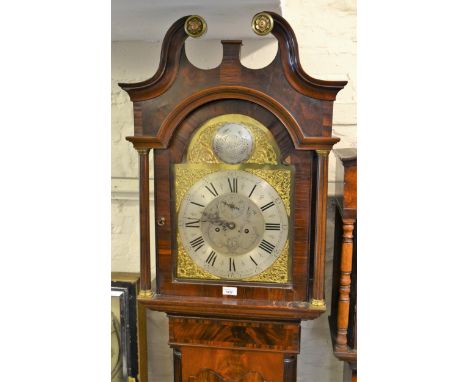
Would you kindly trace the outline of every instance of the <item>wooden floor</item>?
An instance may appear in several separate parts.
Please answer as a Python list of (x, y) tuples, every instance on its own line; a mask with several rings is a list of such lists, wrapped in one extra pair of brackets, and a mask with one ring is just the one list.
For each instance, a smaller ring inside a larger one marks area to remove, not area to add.
[[(328, 311), (316, 320), (302, 322), (301, 345), (301, 351), (298, 361), (298, 382), (341, 382), (343, 378), (343, 363), (335, 358), (332, 350), (328, 322)], [(149, 382), (169, 382), (173, 380), (172, 367), (172, 352), (168, 345), (168, 321), (164, 313), (148, 312), (148, 357), (150, 361), (149, 374)], [(327, 256), (326, 271), (327, 305), (330, 300), (333, 245), (334, 203), (329, 197), (328, 204), (327, 237)]]

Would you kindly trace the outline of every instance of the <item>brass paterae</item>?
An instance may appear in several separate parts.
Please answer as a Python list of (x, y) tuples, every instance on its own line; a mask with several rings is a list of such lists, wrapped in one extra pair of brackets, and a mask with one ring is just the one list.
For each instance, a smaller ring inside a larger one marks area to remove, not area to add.
[(266, 12), (260, 12), (253, 17), (252, 22), (252, 28), (255, 33), (262, 36), (267, 34), (270, 33), (273, 28), (274, 24), (274, 22), (272, 16)]
[(186, 33), (190, 36), (194, 38), (198, 38), (202, 36), (206, 31), (207, 29), (207, 25), (204, 19), (200, 16), (196, 15), (192, 15), (187, 18), (184, 25), (184, 29)]

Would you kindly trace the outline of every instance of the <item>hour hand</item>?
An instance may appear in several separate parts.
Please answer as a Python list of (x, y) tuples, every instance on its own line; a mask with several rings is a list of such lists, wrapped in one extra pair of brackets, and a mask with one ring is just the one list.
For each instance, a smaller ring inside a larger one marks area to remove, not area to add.
[(207, 213), (203, 213), (202, 217), (201, 222), (207, 222), (212, 224), (219, 225), (225, 227), (228, 223), (223, 220), (219, 218), (219, 214), (218, 213), (212, 214)]
[(219, 214), (218, 213), (214, 214), (207, 214), (203, 213), (201, 221), (203, 222), (207, 222), (213, 224), (218, 225), (224, 228), (224, 229), (228, 228), (232, 231), (236, 226), (237, 225), (233, 222), (228, 222), (219, 218)]

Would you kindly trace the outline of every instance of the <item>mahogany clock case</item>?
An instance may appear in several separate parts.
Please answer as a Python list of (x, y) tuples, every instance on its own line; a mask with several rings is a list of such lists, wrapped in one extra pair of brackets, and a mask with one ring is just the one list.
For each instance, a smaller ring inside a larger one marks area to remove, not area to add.
[[(258, 312), (268, 310), (274, 316), (314, 318), (325, 309), (314, 310), (308, 305), (312, 299), (323, 303), (327, 166), (329, 151), (339, 139), (331, 136), (333, 100), (347, 82), (315, 80), (304, 72), (299, 61), (296, 40), (291, 28), (281, 16), (270, 12), (274, 25), (271, 33), (278, 39), (278, 52), (274, 60), (264, 69), (249, 69), (240, 64), (241, 41), (223, 41), (223, 60), (217, 68), (205, 70), (194, 67), (186, 57), (184, 44), (187, 35), (184, 30), (185, 17), (176, 21), (167, 33), (163, 42), (159, 69), (151, 79), (135, 84), (119, 84), (129, 95), (134, 105), (135, 136), (127, 138), (140, 153), (140, 229), (142, 233), (141, 259), (142, 267), (142, 290), (149, 290), (149, 219), (147, 190), (148, 166), (148, 151), (153, 149), (154, 157), (156, 244), (156, 294), (147, 304), (164, 311), (199, 310), (200, 299), (214, 310), (208, 309), (207, 314), (214, 312), (219, 304), (226, 306), (221, 286), (205, 281), (182, 281), (174, 278), (176, 241), (175, 236), (176, 214), (173, 207), (174, 193), (173, 165), (182, 163), (191, 137), (199, 126), (211, 118), (226, 114), (242, 114), (257, 120), (269, 129), (280, 150), (281, 163), (294, 168), (293, 191), (290, 221), (293, 234), (291, 238), (291, 269), (289, 282), (283, 285), (263, 285), (259, 283), (236, 281), (221, 284), (235, 284), (238, 288), (237, 301), (245, 306), (260, 306)], [(232, 306), (224, 314), (238, 314), (242, 316), (252, 314)]]
[(309, 152), (299, 152), (294, 150), (292, 142), (284, 128), (275, 116), (266, 110), (248, 102), (240, 100), (220, 100), (204, 105), (192, 112), (179, 126), (177, 130), (177, 139), (171, 142), (167, 150), (156, 150), (154, 157), (154, 167), (157, 174), (157, 181), (155, 185), (155, 194), (158, 201), (155, 212), (157, 217), (164, 216), (167, 223), (163, 226), (158, 226), (157, 232), (159, 252), (156, 265), (160, 272), (157, 284), (159, 294), (166, 294), (222, 298), (222, 291), (218, 282), (210, 281), (183, 281), (174, 277), (176, 256), (172, 256), (176, 251), (176, 230), (172, 229), (175, 223), (176, 213), (174, 209), (173, 180), (172, 166), (176, 163), (183, 163), (189, 139), (199, 126), (211, 118), (224, 114), (241, 114), (249, 116), (257, 120), (269, 128), (280, 148), (282, 159), (287, 158), (290, 165), (294, 167), (293, 176), (293, 188), (291, 225), (294, 227), (292, 241), (292, 273), (294, 277), (288, 285), (263, 284), (256, 282), (231, 281), (221, 280), (221, 284), (234, 284), (238, 286), (238, 298), (249, 299), (303, 301), (307, 300), (307, 277), (310, 264), (307, 256), (311, 243), (310, 227), (302, 227), (293, 223), (299, 219), (306, 221), (313, 212), (310, 207), (311, 203), (312, 167), (313, 159)]
[[(141, 286), (138, 302), (138, 320), (140, 369), (140, 381), (147, 382), (146, 309), (167, 312), (169, 319), (169, 344), (174, 350), (174, 381), (292, 382), (296, 380), (296, 359), (299, 352), (301, 320), (316, 318), (325, 311), (325, 249), (328, 170), (328, 154), (338, 139), (331, 136), (333, 103), (338, 92), (347, 84), (343, 81), (321, 81), (308, 76), (301, 67), (295, 35), (289, 24), (279, 15), (269, 12), (254, 15), (252, 25), (254, 29), (269, 27), (266, 33), (271, 33), (278, 41), (278, 51), (274, 60), (266, 67), (259, 69), (248, 69), (240, 63), (241, 40), (223, 41), (223, 60), (217, 68), (205, 70), (194, 67), (185, 56), (184, 42), (188, 35), (204, 31), (206, 24), (200, 16), (182, 17), (171, 26), (163, 41), (159, 68), (153, 77), (140, 83), (119, 84), (129, 95), (133, 103), (135, 133), (128, 140), (134, 145), (139, 157), (140, 207), (140, 250)], [(198, 128), (213, 118), (227, 115), (241, 115), (255, 120), (267, 129), (279, 151), (279, 165), (292, 168), (292, 185), (289, 222), (289, 275), (284, 283), (239, 280), (181, 279), (177, 273), (177, 212), (174, 206), (177, 199), (174, 166), (185, 163), (189, 145)], [(153, 149), (156, 244), (155, 252), (156, 278), (155, 291), (151, 286), (149, 182), (149, 151)], [(237, 287), (237, 295), (225, 296), (222, 289), (226, 286)]]

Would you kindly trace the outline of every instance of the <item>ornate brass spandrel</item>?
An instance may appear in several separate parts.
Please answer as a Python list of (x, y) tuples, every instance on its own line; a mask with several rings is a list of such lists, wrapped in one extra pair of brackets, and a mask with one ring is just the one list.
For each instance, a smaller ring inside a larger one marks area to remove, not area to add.
[(177, 245), (178, 249), (177, 268), (177, 277), (180, 278), (201, 279), (208, 280), (217, 280), (221, 278), (207, 272), (197, 265), (190, 257), (183, 246), (179, 233), (177, 233)]
[[(178, 213), (181, 202), (188, 191), (197, 181), (210, 174), (223, 170), (240, 170), (252, 173), (268, 182), (276, 191), (280, 195), (285, 207), (289, 218), (290, 214), (292, 171), (291, 167), (279, 165), (257, 165), (241, 164), (237, 165), (219, 164), (202, 164), (188, 163), (174, 165), (175, 191), (176, 197), (175, 204), (175, 208)], [(289, 240), (288, 240), (279, 256), (272, 265), (260, 274), (239, 280), (243, 281), (277, 283), (283, 284), (289, 282)], [(176, 274), (177, 278), (192, 279), (215, 280), (221, 279), (205, 271), (197, 265), (192, 260), (185, 250), (183, 246), (178, 233), (177, 234), (177, 265)]]
[(253, 168), (247, 167), (242, 170), (249, 172), (263, 179), (269, 183), (277, 192), (280, 196), (284, 203), (288, 216), (290, 216), (291, 187), (291, 168), (282, 167), (278, 166), (278, 167), (273, 169), (269, 168)]
[(175, 200), (176, 211), (178, 212), (181, 203), (184, 197), (188, 191), (197, 181), (206, 176), (217, 171), (220, 171), (218, 167), (207, 166), (203, 165), (192, 165), (178, 164), (174, 166), (175, 186), (176, 202)]
[(263, 164), (279, 164), (280, 152), (272, 134), (265, 126), (258, 121), (248, 116), (240, 114), (226, 114), (211, 119), (204, 123), (194, 134), (189, 145), (186, 159), (187, 163), (206, 163), (217, 164), (225, 163), (216, 156), (213, 150), (212, 144), (213, 138), (218, 128), (228, 123), (239, 123), (246, 127), (252, 135), (254, 139), (253, 150), (251, 156), (242, 163)]
[(288, 274), (289, 264), (289, 240), (287, 240), (285, 245), (279, 257), (271, 266), (261, 273), (257, 275), (248, 278), (244, 278), (243, 281), (260, 282), (283, 283), (287, 283), (289, 280)]

